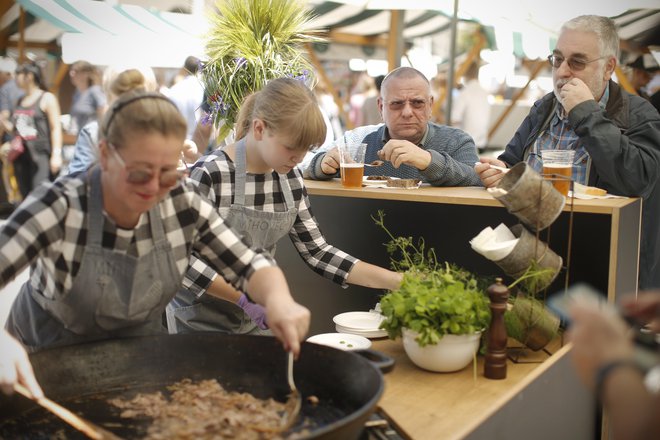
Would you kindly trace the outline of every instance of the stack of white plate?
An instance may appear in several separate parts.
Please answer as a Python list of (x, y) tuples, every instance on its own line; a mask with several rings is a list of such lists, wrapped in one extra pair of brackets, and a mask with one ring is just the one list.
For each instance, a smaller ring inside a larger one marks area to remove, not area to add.
[(374, 312), (347, 312), (335, 316), (333, 319), (337, 332), (352, 334), (369, 338), (379, 338), (387, 336), (387, 332), (379, 327), (381, 323), (385, 318), (380, 313)]

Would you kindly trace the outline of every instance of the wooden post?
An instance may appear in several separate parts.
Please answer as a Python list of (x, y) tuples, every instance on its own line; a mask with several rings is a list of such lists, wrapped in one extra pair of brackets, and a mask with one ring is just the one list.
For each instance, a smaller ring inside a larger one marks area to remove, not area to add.
[(51, 93), (57, 96), (59, 95), (59, 89), (63, 80), (68, 76), (69, 66), (66, 62), (60, 61), (53, 83), (50, 89)]
[(391, 17), (390, 20), (390, 30), (388, 38), (388, 72), (400, 66), (403, 53), (403, 29), (405, 25), (404, 20), (404, 10), (390, 10)]
[(509, 291), (507, 287), (502, 284), (502, 278), (497, 278), (496, 283), (490, 286), (487, 291), (490, 299), (491, 321), (487, 337), (487, 350), (485, 358), (484, 371), (484, 377), (491, 379), (505, 379), (507, 372), (507, 357), (506, 353), (507, 335), (503, 316), (506, 310), (507, 302), (509, 295)]
[(637, 95), (637, 91), (636, 91), (619, 65), (615, 66), (615, 72), (619, 83), (622, 88), (629, 93)]
[(310, 60), (316, 69), (318, 74), (331, 94), (336, 105), (337, 105), (340, 115), (348, 129), (354, 128), (345, 110), (344, 103), (335, 88), (333, 84), (328, 77), (324, 68), (314, 51), (312, 44), (307, 41), (306, 47)]
[(511, 103), (502, 113), (497, 120), (490, 129), (488, 135), (489, 140), (500, 126), (514, 107), (516, 103), (523, 95), (529, 86), (532, 81), (536, 78), (543, 68), (547, 65), (547, 61), (538, 61), (535, 66), (531, 73), (528, 81), (523, 88), (519, 90), (517, 94), (513, 97)]
[[(474, 35), (476, 41), (468, 53), (465, 60), (456, 70), (454, 78), (454, 84), (450, 86), (448, 82), (445, 88), (441, 89), (437, 100), (433, 102), (432, 113), (436, 121), (440, 120), (439, 116), (444, 102), (447, 96), (448, 89), (454, 90), (453, 89), (464, 75), (468, 68), (472, 63), (479, 62), (480, 58), (480, 51), (485, 47), (486, 41), (484, 36), (480, 29)], [(447, 125), (450, 125), (448, 118), (447, 120)]]
[(26, 18), (25, 11), (21, 6), (19, 9), (19, 30), (18, 53), (18, 63), (21, 64), (25, 62), (27, 58), (25, 52), (25, 24)]

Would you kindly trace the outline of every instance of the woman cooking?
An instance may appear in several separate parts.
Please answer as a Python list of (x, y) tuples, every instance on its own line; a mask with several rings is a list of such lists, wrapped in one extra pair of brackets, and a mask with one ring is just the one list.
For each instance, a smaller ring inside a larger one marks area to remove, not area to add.
[[(200, 159), (191, 172), (192, 180), (197, 181), (200, 191), (211, 200), (224, 218), (252, 244), (274, 251), (276, 242), (288, 233), (301, 256), (314, 271), (342, 285), (352, 284), (391, 290), (398, 288), (403, 275), (359, 260), (332, 246), (326, 242), (312, 213), (301, 172), (296, 166), (310, 149), (324, 141), (326, 127), (314, 95), (301, 81), (289, 78), (273, 79), (260, 91), (248, 97), (241, 106), (237, 124), (236, 137), (239, 141)], [(169, 332), (185, 332), (193, 330), (216, 330), (233, 333), (260, 333), (273, 324), (264, 316), (263, 308), (250, 302), (247, 297), (225, 282), (208, 263), (204, 256), (193, 254), (190, 269), (184, 281), (184, 288), (167, 308)], [(223, 297), (228, 301), (219, 301), (215, 297)]]
[(126, 93), (114, 103), (101, 124), (100, 165), (77, 177), (62, 177), (53, 183), (40, 186), (17, 208), (0, 231), (0, 285), (4, 285), (28, 264), (32, 264), (29, 281), (23, 286), (12, 307), (5, 330), (0, 333), (0, 385), (8, 389), (17, 381), (23, 383), (37, 396), (41, 395), (23, 348), (32, 351), (47, 347), (108, 338), (159, 333), (163, 330), (161, 315), (179, 287), (193, 250), (237, 288), (244, 290), (263, 306), (274, 334), (281, 340), (285, 348), (297, 354), (309, 324), (309, 311), (292, 300), (282, 272), (268, 255), (247, 247), (218, 214), (215, 208), (192, 187), (181, 183), (182, 172), (177, 170), (187, 125), (174, 103), (158, 93)]

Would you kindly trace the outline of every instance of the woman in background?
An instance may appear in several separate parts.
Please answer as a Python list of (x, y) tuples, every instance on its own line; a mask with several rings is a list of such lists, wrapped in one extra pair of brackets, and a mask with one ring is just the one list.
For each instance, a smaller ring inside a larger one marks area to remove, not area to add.
[(77, 61), (71, 65), (69, 72), (70, 79), (76, 90), (73, 96), (72, 104), (69, 112), (71, 117), (70, 128), (66, 131), (73, 136), (77, 136), (81, 129), (90, 122), (97, 121), (101, 119), (107, 107), (106, 95), (97, 83), (97, 79), (98, 73), (96, 67), (85, 61)]
[[(108, 103), (111, 104), (119, 97), (125, 93), (136, 91), (156, 92), (158, 85), (153, 71), (150, 67), (136, 68), (130, 68), (123, 70), (110, 66), (105, 69), (103, 77), (103, 89), (108, 99)], [(92, 164), (97, 162), (99, 157), (98, 140), (99, 122), (95, 120), (85, 125), (81, 130), (76, 141), (72, 158), (69, 164), (68, 171), (71, 174), (85, 170)]]
[(24, 96), (19, 100), (12, 116), (13, 134), (22, 140), (24, 147), (24, 152), (13, 161), (14, 171), (20, 192), (24, 199), (30, 191), (42, 182), (50, 180), (58, 174), (62, 165), (62, 132), (60, 122), (60, 107), (57, 98), (51, 93), (46, 90), (41, 69), (35, 63), (25, 63), (18, 67), (16, 73), (16, 81), (19, 87), (24, 91)]

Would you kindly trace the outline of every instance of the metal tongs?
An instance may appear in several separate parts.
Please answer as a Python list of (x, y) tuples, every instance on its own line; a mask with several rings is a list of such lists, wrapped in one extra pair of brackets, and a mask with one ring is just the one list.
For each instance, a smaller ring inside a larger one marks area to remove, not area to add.
[(99, 440), (121, 440), (121, 438), (110, 432), (77, 415), (53, 401), (45, 397), (37, 398), (26, 388), (22, 384), (14, 383), (14, 391), (31, 400), (32, 400), (87, 436), (92, 439)]

